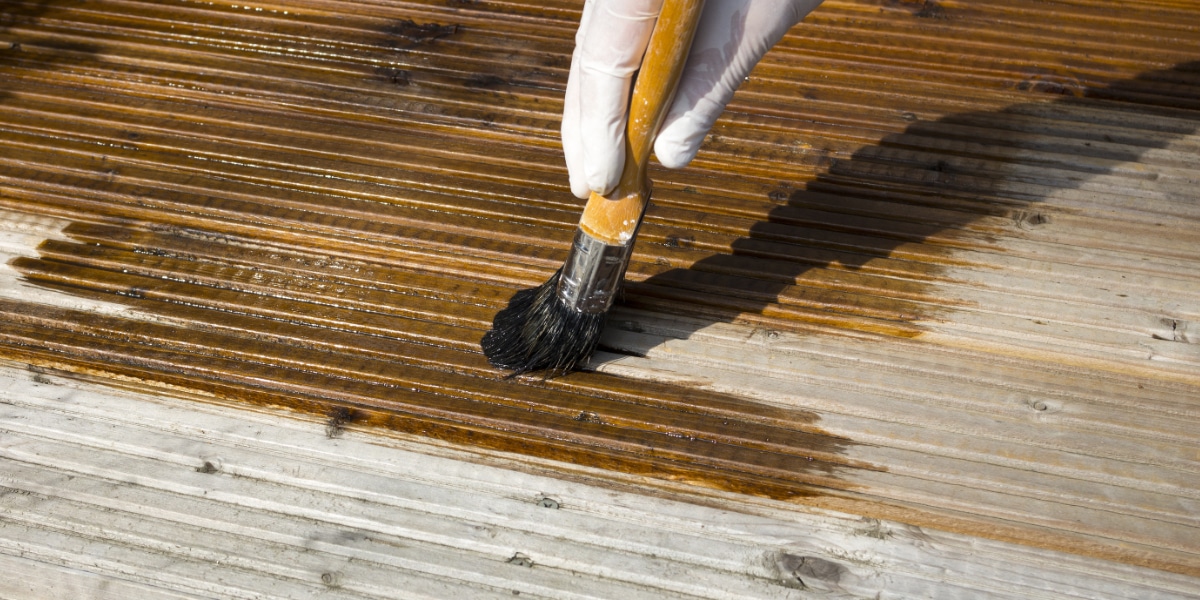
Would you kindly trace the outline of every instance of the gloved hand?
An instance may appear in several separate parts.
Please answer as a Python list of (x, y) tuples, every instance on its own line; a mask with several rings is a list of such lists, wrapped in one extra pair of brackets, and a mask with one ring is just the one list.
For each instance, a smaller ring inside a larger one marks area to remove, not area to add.
[[(619, 180), (624, 161), (624, 135), (632, 74), (638, 69), (663, 0), (586, 0), (579, 28), (567, 87), (561, 133), (573, 194), (586, 199), (591, 191), (604, 194), (612, 190)], [(675, 98), (653, 147), (660, 163), (671, 169), (686, 166), (742, 81), (762, 57), (789, 29), (820, 4), (822, 0), (707, 0)]]

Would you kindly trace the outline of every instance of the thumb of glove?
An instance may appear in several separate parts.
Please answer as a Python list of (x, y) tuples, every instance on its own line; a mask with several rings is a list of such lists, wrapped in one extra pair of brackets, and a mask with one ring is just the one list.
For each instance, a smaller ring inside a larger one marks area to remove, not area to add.
[(673, 104), (655, 141), (655, 153), (660, 163), (669, 168), (683, 168), (695, 157), (704, 139), (742, 82), (767, 51), (777, 43), (789, 29), (820, 4), (822, 0), (716, 0), (706, 4)]

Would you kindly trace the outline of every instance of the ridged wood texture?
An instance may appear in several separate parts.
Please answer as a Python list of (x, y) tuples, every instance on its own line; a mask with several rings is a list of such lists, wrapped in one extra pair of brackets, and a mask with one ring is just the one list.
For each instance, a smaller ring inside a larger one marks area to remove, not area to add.
[(488, 451), (515, 452), (691, 485), (696, 498), (715, 488), (1200, 576), (1200, 409), (1200, 202), (1200, 13), (1191, 2), (990, 2), (828, 1), (759, 65), (688, 170), (652, 172), (655, 191), (598, 370), (556, 379), (503, 380), (476, 347), (494, 312), (519, 288), (540, 284), (561, 264), (582, 206), (568, 192), (556, 133), (578, 2), (299, 2), (284, 4), (49, 0), (3, 3), (0, 16), (0, 207), (68, 220), (66, 231), (9, 264), (32, 283), (136, 308), (137, 315), (10, 296), (0, 302), (0, 354), (9, 359), (323, 414), (341, 405), (350, 426), (379, 426)]
[(128, 393), (48, 372), (0, 365), (0, 455), (4, 466), (0, 502), (0, 566), (13, 576), (0, 578), (0, 599), (136, 600), (169, 598), (368, 599), (526, 598), (715, 600), (900, 597), (1023, 600), (1034, 598), (1124, 598), (1178, 600), (1194, 597), (1191, 577), (871, 519), (741, 504), (737, 511), (687, 502), (687, 497), (644, 496), (598, 480), (588, 484), (567, 479), (548, 461), (479, 461), (468, 454), (351, 429), (330, 439), (320, 420), (264, 410)]

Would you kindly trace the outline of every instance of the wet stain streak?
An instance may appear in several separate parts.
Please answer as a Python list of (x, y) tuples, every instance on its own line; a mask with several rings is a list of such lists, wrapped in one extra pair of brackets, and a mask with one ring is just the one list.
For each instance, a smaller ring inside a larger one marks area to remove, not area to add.
[[(550, 381), (533, 378), (517, 382), (503, 382), (476, 352), (452, 347), (471, 347), (480, 332), (456, 319), (431, 322), (405, 318), (381, 306), (335, 311), (280, 293), (260, 295), (242, 286), (237, 304), (221, 300), (225, 294), (198, 276), (213, 265), (194, 264), (190, 276), (180, 260), (157, 272), (144, 259), (161, 269), (163, 256), (116, 249), (98, 251), (97, 245), (46, 243), (43, 259), (18, 259), (12, 264), (33, 281), (98, 297), (110, 297), (171, 318), (177, 325), (145, 323), (0, 300), (0, 312), (9, 325), (0, 336), (5, 352), (34, 364), (63, 364), (197, 390), (235, 401), (279, 406), (327, 415), (326, 435), (337, 438), (347, 425), (378, 426), (453, 442), (660, 477), (683, 479), (702, 485), (787, 499), (845, 487), (841, 472), (868, 467), (842, 457), (852, 442), (822, 432), (813, 413), (764, 409), (733, 397), (669, 386), (637, 385), (636, 389), (609, 376), (582, 373)], [(278, 290), (287, 289), (296, 275), (258, 271)], [(359, 323), (355, 310), (379, 313), (373, 332)], [(353, 286), (326, 270), (320, 277), (330, 285)], [(237, 253), (229, 247), (209, 251)]]

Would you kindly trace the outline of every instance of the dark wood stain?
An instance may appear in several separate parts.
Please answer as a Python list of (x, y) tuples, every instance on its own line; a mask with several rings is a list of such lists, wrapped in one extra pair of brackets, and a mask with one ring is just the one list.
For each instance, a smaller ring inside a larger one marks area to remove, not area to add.
[[(83, 364), (89, 368), (198, 390), (231, 400), (287, 407), (329, 416), (328, 431), (338, 431), (347, 424), (384, 426), (398, 431), (602, 468), (623, 466), (640, 474), (680, 477), (712, 487), (788, 498), (851, 486), (840, 478), (844, 471), (870, 467), (845, 460), (842, 455), (851, 442), (819, 431), (813, 415), (795, 411), (796, 425), (787, 427), (720, 416), (729, 406), (705, 406), (705, 397), (737, 403), (742, 401), (665, 386), (645, 389), (639, 403), (583, 393), (580, 385), (541, 386), (536, 379), (522, 383), (501, 382), (478, 365), (475, 376), (436, 368), (415, 368), (404, 365), (408, 357), (395, 355), (389, 360), (366, 358), (352, 348), (310, 350), (260, 338), (255, 331), (233, 330), (220, 334), (184, 327), (144, 323), (0, 300), (0, 310), (9, 326), (0, 335), (0, 347), (34, 364)], [(178, 318), (189, 316), (166, 308), (162, 314)], [(607, 379), (600, 375), (580, 374), (577, 379)], [(219, 321), (222, 314), (206, 310), (210, 320)], [(602, 390), (604, 381), (589, 381)], [(133, 299), (141, 309), (147, 300)]]
[(459, 26), (454, 24), (443, 25), (435, 23), (418, 23), (411, 19), (406, 19), (395, 22), (384, 29), (384, 33), (391, 38), (398, 38), (414, 44), (425, 44), (438, 39), (454, 35), (458, 32)]

